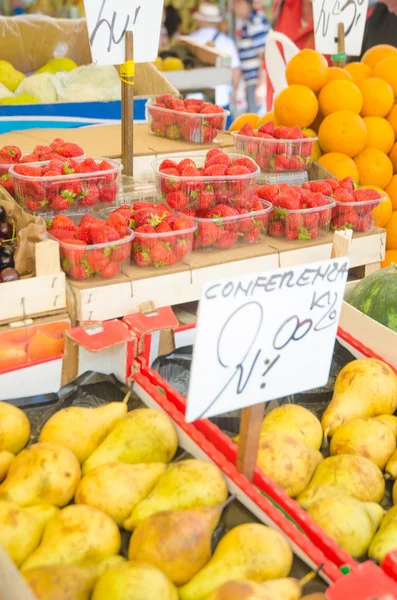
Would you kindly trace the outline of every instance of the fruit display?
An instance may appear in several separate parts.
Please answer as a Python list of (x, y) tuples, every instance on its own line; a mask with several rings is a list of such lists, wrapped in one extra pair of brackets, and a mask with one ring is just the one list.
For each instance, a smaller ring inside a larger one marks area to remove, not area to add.
[(69, 216), (64, 214), (59, 214), (47, 222), (48, 234), (59, 242), (62, 269), (72, 278), (78, 280), (84, 280), (97, 276), (103, 279), (109, 279), (119, 274), (122, 270), (124, 265), (130, 262), (131, 249), (134, 236), (132, 230), (128, 228), (126, 219), (120, 217), (116, 219), (112, 215), (105, 221), (90, 214)]
[(205, 210), (213, 208), (219, 204), (227, 204), (233, 207), (250, 209), (251, 205), (256, 199), (256, 182), (260, 174), (260, 169), (251, 158), (226, 153), (215, 147), (207, 153), (205, 160), (195, 161), (189, 158), (184, 158), (177, 163), (169, 159), (153, 161), (152, 166), (155, 173), (155, 179), (158, 192), (171, 209), (178, 211), (186, 209)]
[(262, 172), (283, 172), (308, 170), (313, 162), (313, 144), (317, 141), (317, 137), (310, 137), (304, 134), (299, 126), (292, 127), (282, 126), (275, 126), (273, 121), (269, 121), (255, 131), (249, 123), (245, 124), (238, 133), (232, 133), (236, 151), (253, 159), (258, 165)]
[(359, 282), (355, 288), (347, 298), (347, 302), (355, 308), (393, 331), (397, 332), (397, 320), (395, 310), (396, 305), (395, 301), (394, 284), (397, 279), (397, 267), (394, 263), (389, 267), (381, 270), (369, 275)]
[(215, 141), (218, 143), (222, 142), (227, 120), (230, 113), (217, 105), (197, 99), (188, 99), (182, 100), (169, 95), (157, 96), (154, 102), (150, 101), (146, 104), (147, 114), (150, 131), (157, 136), (166, 138), (170, 140), (182, 140), (193, 143), (202, 144), (210, 144)]
[(42, 165), (17, 164), (9, 169), (14, 182), (15, 197), (19, 204), (31, 212), (45, 214), (80, 210), (82, 212), (97, 205), (111, 205), (115, 203), (118, 196), (122, 166), (114, 161), (97, 158), (88, 158), (76, 160), (68, 158), (63, 160), (54, 159)]
[(320, 190), (329, 188), (320, 185), (316, 193), (307, 187), (291, 186), (287, 184), (266, 184), (258, 190), (258, 194), (261, 199), (270, 202), (273, 207), (269, 220), (268, 232), (270, 236), (292, 240), (311, 240), (328, 234), (331, 222), (332, 210), (335, 206), (335, 202)]

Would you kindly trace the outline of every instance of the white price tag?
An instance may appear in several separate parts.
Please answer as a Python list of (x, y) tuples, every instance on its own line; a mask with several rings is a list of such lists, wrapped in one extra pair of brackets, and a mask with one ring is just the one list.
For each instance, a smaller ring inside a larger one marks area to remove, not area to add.
[(125, 31), (134, 31), (134, 59), (135, 63), (152, 62), (156, 59), (158, 53), (163, 11), (163, 0), (84, 0), (85, 9), (93, 62), (102, 65), (118, 65), (125, 62)]
[(200, 302), (186, 414), (187, 422), (232, 411), (325, 385), (328, 379), (349, 265), (349, 258), (341, 258), (320, 262), (214, 282), (209, 282), (204, 286)]
[(338, 24), (343, 22), (345, 34), (345, 51), (347, 56), (359, 56), (361, 52), (368, 6), (368, 0), (313, 0), (315, 43), (316, 50), (324, 54), (335, 55), (338, 51)]

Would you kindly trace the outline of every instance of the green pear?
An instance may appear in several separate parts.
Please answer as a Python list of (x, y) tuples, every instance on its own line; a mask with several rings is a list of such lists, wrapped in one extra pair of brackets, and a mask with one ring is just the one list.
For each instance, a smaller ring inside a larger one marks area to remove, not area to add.
[(379, 504), (373, 503), (364, 503), (350, 497), (331, 497), (323, 499), (310, 505), (308, 509), (308, 513), (315, 522), (332, 538), (338, 543), (340, 547), (348, 552), (355, 558), (359, 558), (366, 555), (371, 541), (380, 524), (385, 512)]
[(83, 505), (72, 505), (63, 509), (46, 524), (41, 542), (37, 549), (33, 552), (21, 566), (22, 571), (38, 567), (56, 565), (83, 565), (87, 563), (104, 560), (119, 553), (121, 545), (121, 539), (118, 527), (106, 514), (92, 507)]
[(387, 554), (397, 549), (397, 506), (393, 506), (386, 514), (381, 522), (379, 530), (375, 535), (371, 542), (368, 553), (368, 557), (375, 560), (379, 563), (383, 561)]
[(220, 586), (233, 579), (251, 579), (257, 582), (286, 577), (291, 570), (293, 559), (293, 553), (285, 537), (277, 531), (261, 524), (247, 523), (236, 527), (229, 531), (221, 540), (208, 564), (200, 571), (185, 585), (179, 589), (180, 600), (204, 600)]
[(352, 361), (341, 370), (335, 382), (333, 397), (322, 417), (322, 426), (324, 430), (325, 436), (332, 436), (341, 425), (356, 417), (374, 417), (385, 414), (393, 414), (397, 408), (397, 376), (391, 368), (380, 360), (367, 358)]
[(80, 478), (80, 466), (74, 454), (66, 448), (57, 444), (51, 444), (37, 443), (22, 451), (11, 464), (6, 478), (0, 486), (0, 499), (12, 501), (22, 506), (26, 506), (43, 502), (62, 507), (69, 503), (73, 497)]
[(39, 442), (48, 443), (57, 443), (67, 448), (73, 452), (81, 464), (86, 460), (104, 439), (118, 421), (127, 414), (127, 405), (123, 402), (113, 402), (96, 408), (70, 407), (56, 412), (45, 424), (42, 430), (39, 438)]
[(108, 514), (118, 525), (122, 525), (129, 516), (137, 504), (147, 497), (167, 468), (166, 463), (152, 463), (133, 465), (122, 463), (112, 463), (105, 465), (101, 465), (91, 470), (81, 479), (75, 494), (75, 503), (90, 505)]
[(161, 512), (153, 515), (144, 520), (135, 530), (130, 540), (128, 560), (151, 564), (159, 568), (178, 587), (188, 582), (210, 559), (212, 552), (212, 535), (219, 521), (222, 509), (218, 507), (205, 507), (182, 511), (181, 510)]
[(127, 414), (125, 418), (121, 419), (83, 464), (83, 475), (98, 465), (114, 462), (122, 462), (130, 464), (149, 463), (157, 462), (168, 463), (173, 459), (178, 447), (178, 438), (171, 419), (166, 415), (158, 411), (150, 409), (136, 409)]
[(124, 528), (131, 531), (139, 525), (145, 519), (157, 513), (170, 510), (184, 510), (202, 507), (218, 506), (224, 503), (228, 494), (226, 482), (220, 470), (212, 463), (193, 459), (189, 459), (171, 464), (147, 498), (138, 504), (132, 512), (131, 516), (125, 521)]
[(29, 440), (30, 434), (30, 423), (24, 412), (18, 408), (6, 402), (0, 401), (0, 450), (5, 450), (17, 455), (24, 447), (25, 447)]
[(297, 498), (298, 503), (307, 510), (312, 503), (321, 499), (331, 496), (349, 496), (361, 501), (380, 503), (383, 497), (385, 489), (385, 483), (382, 472), (374, 463), (365, 457), (352, 455), (340, 455), (327, 458), (319, 464), (308, 486)]
[(330, 455), (350, 454), (363, 456), (369, 459), (377, 465), (382, 471), (396, 448), (396, 437), (389, 425), (376, 418), (357, 417), (341, 425), (335, 432), (331, 440), (330, 447)]
[(57, 513), (58, 509), (48, 504), (40, 504), (30, 507), (23, 508), (12, 502), (4, 501), (0, 501), (0, 544), (7, 552), (16, 565), (20, 566), (23, 561), (36, 549), (40, 542), (43, 530), (47, 521)]
[(291, 578), (286, 578), (282, 579), (277, 579), (260, 584), (248, 579), (231, 580), (217, 588), (206, 600), (299, 600), (301, 597), (301, 586), (298, 580)]
[(127, 562), (108, 569), (99, 579), (94, 589), (91, 600), (133, 600), (178, 600), (178, 592), (173, 584), (164, 573), (152, 565), (138, 562)]

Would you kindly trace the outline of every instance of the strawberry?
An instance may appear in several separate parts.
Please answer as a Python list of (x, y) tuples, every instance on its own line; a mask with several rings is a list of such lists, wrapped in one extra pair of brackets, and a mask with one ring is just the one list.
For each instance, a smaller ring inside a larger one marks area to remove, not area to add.
[(106, 225), (116, 230), (120, 237), (124, 237), (127, 233), (127, 228), (128, 224), (126, 219), (119, 213), (112, 213), (106, 221)]
[(80, 206), (92, 206), (97, 204), (99, 200), (99, 192), (98, 188), (94, 183), (90, 183), (86, 189), (82, 193), (80, 197), (79, 202)]
[(315, 193), (311, 193), (306, 202), (307, 209), (308, 208), (312, 208), (325, 206), (328, 204), (327, 200), (323, 195), (322, 193), (317, 192)]
[(138, 244), (134, 245), (133, 257), (137, 265), (141, 267), (147, 267), (152, 265), (152, 261), (151, 256), (149, 250), (140, 248)]
[(125, 260), (129, 259), (131, 252), (131, 246), (130, 242), (126, 242), (126, 243), (119, 244), (113, 247), (113, 249), (110, 255), (110, 259), (115, 262), (120, 263), (124, 262)]
[(353, 178), (351, 177), (347, 177), (339, 181), (339, 187), (343, 188), (352, 193), (357, 186)]
[(243, 156), (241, 156), (233, 161), (233, 165), (236, 166), (242, 166), (249, 170), (248, 171), (248, 172), (253, 173), (257, 170), (257, 168), (255, 164), (250, 158)]
[(65, 144), (65, 141), (61, 138), (55, 138), (51, 144), (50, 145), (51, 148), (55, 150), (59, 147)]
[(248, 136), (250, 137), (254, 137), (255, 133), (252, 127), (249, 123), (247, 123), (240, 129), (239, 134), (240, 135)]
[(303, 224), (303, 218), (301, 214), (297, 213), (293, 213), (286, 216), (285, 221), (285, 234), (288, 239), (291, 240), (297, 239), (299, 234), (299, 230)]
[(289, 170), (294, 171), (299, 171), (303, 169), (305, 165), (302, 158), (298, 156), (293, 156), (290, 158), (289, 169)]
[(21, 164), (17, 164), (14, 168), (15, 173), (28, 177), (41, 177), (42, 175), (42, 171), (41, 167), (35, 167), (27, 165)]
[(310, 190), (313, 192), (317, 192), (321, 193), (326, 196), (331, 196), (333, 191), (333, 189), (327, 182), (323, 181), (314, 181), (310, 182)]
[[(151, 250), (151, 254), (153, 266), (157, 267), (161, 267), (171, 263), (168, 261), (170, 260), (168, 255), (172, 252), (169, 244), (161, 241), (157, 241), (152, 244)], [(175, 263), (176, 256), (174, 261)]]
[(339, 187), (339, 183), (337, 179), (329, 178), (325, 180), (325, 184), (326, 182), (332, 189), (333, 190), (337, 189)]
[(334, 199), (338, 202), (343, 203), (352, 203), (355, 201), (353, 195), (349, 191), (347, 188), (340, 187), (336, 189), (335, 188), (333, 195)]
[(177, 210), (184, 209), (189, 203), (189, 199), (181, 190), (176, 192), (172, 192), (167, 194), (166, 199), (167, 203), (172, 209)]
[(318, 226), (319, 220), (319, 213), (320, 212), (316, 211), (315, 212), (309, 213), (303, 215), (304, 226), (309, 230), (310, 230)]
[(317, 227), (316, 227), (309, 229), (302, 227), (299, 231), (298, 239), (301, 241), (308, 241), (308, 240), (317, 238), (319, 232)]
[(301, 128), (298, 126), (294, 126), (293, 128), (292, 126), (287, 134), (286, 139), (296, 140), (300, 140), (303, 138), (303, 134)]
[(98, 184), (99, 202), (107, 204), (111, 204), (115, 202), (117, 197), (118, 187), (116, 182), (110, 183), (112, 184), (107, 184), (99, 180)]
[(374, 200), (381, 199), (381, 195), (377, 190), (361, 188), (359, 189), (354, 190), (352, 194), (356, 202), (364, 202)]
[(51, 200), (50, 204), (51, 210), (58, 211), (64, 211), (69, 209), (70, 208), (70, 204), (73, 203), (73, 198), (71, 201), (67, 196), (63, 195), (68, 193), (66, 192), (61, 193), (63, 194), (58, 194)]
[(217, 238), (213, 244), (216, 248), (223, 249), (227, 249), (231, 247), (238, 241), (238, 237), (236, 232), (228, 230), (218, 230), (220, 231)]
[(201, 173), (195, 168), (191, 165), (186, 165), (183, 169), (181, 173), (183, 177), (195, 178), (200, 177)]
[(191, 241), (188, 240), (183, 237), (178, 237), (176, 242), (174, 246), (174, 250), (176, 258), (179, 261), (183, 261), (186, 256), (188, 252), (192, 250), (192, 245)]
[(5, 153), (16, 163), (21, 159), (22, 154), (20, 149), (16, 146), (4, 146), (1, 150)]
[(88, 252), (86, 261), (89, 267), (92, 271), (100, 271), (108, 265), (110, 261), (109, 255), (106, 248), (105, 252), (101, 249), (92, 249)]
[(209, 222), (204, 221), (200, 221), (198, 225), (198, 242), (199, 246), (206, 247), (211, 246), (215, 242), (219, 235), (221, 230), (214, 222), (208, 221)]
[(68, 192), (70, 199), (73, 199), (79, 196), (83, 193), (83, 182), (79, 179), (72, 179), (74, 180), (69, 180), (62, 184), (61, 187), (61, 191), (64, 192)]
[(119, 240), (120, 236), (118, 232), (114, 229), (105, 225), (100, 226), (91, 226), (91, 236), (93, 244), (107, 244), (111, 242)]
[(258, 226), (252, 228), (251, 231), (244, 233), (243, 238), (242, 238), (244, 243), (249, 244), (258, 242), (260, 238), (261, 232), (261, 228)]
[(66, 158), (70, 158), (82, 156), (84, 153), (81, 147), (78, 145), (74, 143), (69, 142), (65, 142), (63, 145), (59, 145), (56, 149), (56, 152), (62, 156)]
[(152, 226), (149, 224), (146, 224), (142, 225), (135, 230), (135, 233), (138, 238), (139, 234), (140, 233), (152, 234), (156, 233), (156, 229)]
[(172, 232), (172, 228), (171, 227), (167, 222), (163, 221), (156, 227), (156, 233), (167, 233)]
[(44, 167), (43, 168), (43, 175), (47, 176), (51, 176), (48, 174), (49, 172), (59, 175), (63, 174), (63, 163), (56, 159), (50, 161), (49, 164)]
[[(136, 211), (146, 208), (149, 208), (154, 209), (155, 207), (156, 206), (152, 203), (144, 201), (138, 201), (133, 204), (133, 210)], [(123, 205), (124, 207), (128, 207), (128, 205)]]
[(191, 159), (188, 158), (181, 160), (178, 164), (176, 168), (177, 172), (177, 174), (181, 175), (186, 166), (190, 166), (194, 168), (195, 169), (197, 168), (195, 162)]
[(216, 198), (215, 193), (209, 190), (204, 190), (199, 193), (198, 200), (198, 205), (199, 209), (207, 209), (212, 207), (215, 202)]
[(206, 157), (206, 161), (208, 161), (212, 159), (213, 157), (223, 153), (223, 151), (219, 148), (213, 147), (215, 148), (211, 148), (207, 153)]
[(373, 221), (372, 211), (368, 213), (360, 216), (359, 216), (357, 224), (355, 228), (356, 232), (365, 232), (371, 229)]
[(261, 126), (258, 130), (258, 133), (263, 133), (271, 135), (273, 138), (274, 136), (275, 127), (273, 121), (269, 121)]
[(80, 225), (76, 231), (75, 234), (76, 239), (82, 240), (88, 244), (91, 244), (92, 242), (91, 232), (92, 224), (88, 224), (82, 225), (80, 223)]
[(273, 206), (279, 208), (290, 210), (300, 210), (300, 199), (299, 195), (295, 195), (294, 190), (289, 190), (282, 193), (277, 196), (273, 202)]
[(341, 214), (341, 212), (338, 217), (332, 221), (332, 229), (351, 229), (355, 230), (359, 220), (358, 216), (356, 212), (353, 208), (350, 208)]
[(61, 241), (65, 240), (66, 239), (75, 239), (77, 234), (73, 232), (68, 229), (61, 228), (55, 228), (55, 227), (51, 229), (50, 234), (57, 239)]
[(11, 175), (7, 173), (0, 176), (0, 184), (10, 195), (14, 195), (14, 181)]
[(250, 174), (251, 171), (245, 166), (239, 165), (238, 165), (230, 167), (226, 172), (226, 176), (237, 176), (246, 175)]
[(177, 163), (172, 160), (168, 159), (166, 159), (162, 161), (159, 167), (159, 171), (162, 172), (163, 172), (164, 169), (174, 169), (178, 170), (178, 168)]
[(67, 273), (73, 278), (77, 280), (84, 280), (88, 279), (91, 275), (92, 274), (89, 268), (85, 266), (77, 264), (72, 266), (68, 268)]
[(279, 172), (286, 171), (290, 169), (290, 158), (284, 154), (280, 154), (275, 157), (274, 162), (274, 169)]
[(21, 164), (32, 163), (36, 163), (41, 161), (40, 156), (36, 154), (32, 153), (31, 153), (23, 156), (20, 161)]
[(233, 204), (234, 207), (238, 209), (241, 208), (247, 209), (250, 208), (253, 202), (253, 193), (251, 189), (247, 189), (242, 192), (234, 197)]
[(67, 229), (70, 231), (75, 231), (77, 230), (77, 226), (70, 217), (66, 216), (67, 215), (59, 214), (61, 215), (57, 215), (48, 223), (49, 227), (47, 227), (50, 232), (52, 228), (60, 228)]
[(220, 177), (225, 175), (228, 169), (227, 169), (226, 165), (222, 164), (218, 164), (218, 165), (209, 166), (204, 169), (202, 174), (207, 177)]
[(185, 230), (190, 229), (194, 227), (194, 223), (190, 218), (186, 217), (181, 217), (177, 218), (174, 224), (173, 229), (175, 231), (181, 231)]
[[(76, 173), (85, 174), (93, 173), (98, 171), (98, 166), (96, 162), (95, 162), (93, 158), (86, 158), (81, 162), (77, 163), (76, 166), (74, 170)], [(67, 164), (69, 169), (73, 167), (69, 167), (70, 163), (69, 162), (65, 164)]]
[(203, 105), (204, 101), (200, 99), (196, 99), (192, 98), (193, 99), (185, 99), (184, 102), (184, 106), (187, 108), (191, 106), (196, 106), (200, 107)]
[(288, 136), (290, 131), (290, 127), (284, 126), (279, 126), (274, 129), (274, 134), (273, 134), (276, 139), (288, 139)]
[(230, 159), (229, 156), (222, 152), (215, 155), (208, 159), (206, 159), (205, 166), (205, 167), (209, 167), (219, 165), (226, 165), (228, 169), (232, 164)]
[(176, 125), (172, 125), (167, 128), (166, 133), (166, 137), (171, 140), (177, 140), (181, 138), (180, 128)]
[(82, 218), (80, 222), (79, 227), (90, 225), (96, 222), (96, 218), (93, 215), (89, 214), (85, 214)]
[(268, 232), (270, 236), (275, 237), (282, 237), (284, 234), (284, 223), (281, 221), (274, 221), (269, 224)]
[(197, 215), (195, 210), (193, 209), (185, 209), (178, 211), (186, 216), (192, 217), (196, 217)]
[(62, 251), (63, 257), (69, 261), (73, 264), (76, 264), (82, 261), (85, 255), (87, 247), (86, 243), (80, 240), (68, 238), (62, 240)]
[(215, 218), (220, 219), (220, 218), (236, 216), (239, 214), (237, 210), (231, 207), (226, 205), (218, 204), (211, 212), (211, 218)]
[(319, 211), (319, 227), (322, 228), (328, 226), (331, 220), (331, 213), (332, 213), (331, 209), (325, 209), (327, 210), (323, 210)]
[(105, 266), (99, 270), (99, 276), (105, 279), (109, 279), (113, 277), (119, 273), (120, 271), (120, 263), (114, 262), (110, 262)]
[(214, 140), (218, 133), (217, 129), (215, 129), (209, 126), (204, 126), (202, 130), (202, 142), (203, 144), (207, 144), (213, 141)]
[(267, 170), (269, 168), (270, 164), (269, 158), (265, 156), (257, 155), (255, 159), (256, 162), (260, 169), (263, 171)]
[(269, 201), (273, 203), (273, 202), (278, 195), (279, 193), (279, 188), (277, 185), (273, 184), (267, 184), (257, 190), (258, 195), (261, 199)]

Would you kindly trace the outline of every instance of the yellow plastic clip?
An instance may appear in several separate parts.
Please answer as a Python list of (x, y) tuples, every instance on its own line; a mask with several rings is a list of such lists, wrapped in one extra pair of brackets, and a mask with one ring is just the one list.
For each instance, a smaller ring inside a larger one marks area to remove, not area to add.
[(135, 72), (135, 65), (134, 60), (127, 60), (124, 64), (120, 65), (120, 77), (121, 81), (125, 83), (130, 85), (134, 85), (134, 81), (129, 81), (126, 79), (130, 79), (134, 78)]

